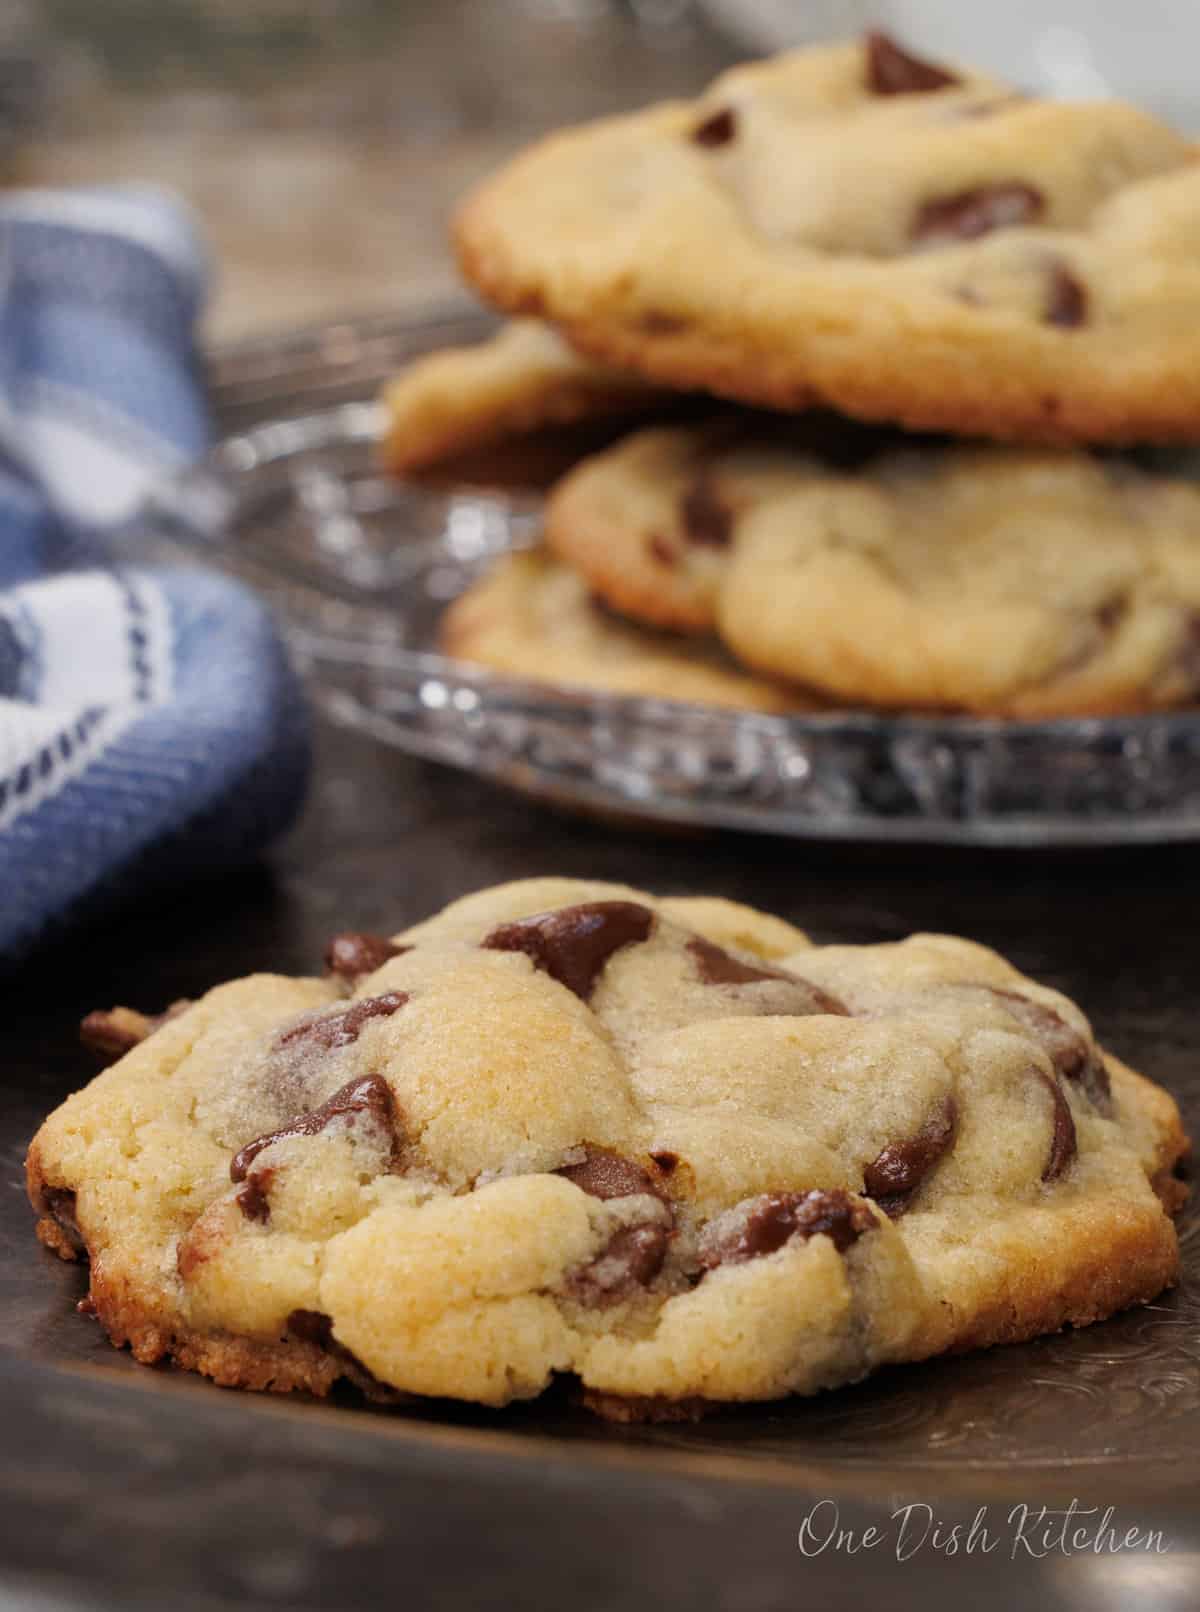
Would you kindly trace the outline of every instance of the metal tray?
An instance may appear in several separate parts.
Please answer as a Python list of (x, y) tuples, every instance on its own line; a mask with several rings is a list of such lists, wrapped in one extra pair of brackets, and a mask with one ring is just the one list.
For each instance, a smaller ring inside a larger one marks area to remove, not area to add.
[(381, 419), (373, 398), (380, 380), (421, 351), (481, 337), (489, 325), (480, 315), (458, 313), (419, 319), (348, 322), (242, 349), (217, 365), (214, 391), (227, 431), (206, 464), (157, 491), (150, 523), (178, 551), (205, 557), (247, 578), (277, 603), (318, 697), (335, 718), (403, 750), (474, 771), (561, 804), (691, 826), (731, 828), (820, 839), (1016, 846), (1156, 843), (1200, 837), (1200, 712), (1133, 717), (1039, 722), (843, 711), (787, 717), (744, 714), (644, 698), (605, 696), (514, 681), (448, 659), (436, 652), (438, 618), (448, 603), (505, 550), (537, 540), (538, 499), (465, 487), (448, 491), (398, 483), (380, 470), (372, 450)]

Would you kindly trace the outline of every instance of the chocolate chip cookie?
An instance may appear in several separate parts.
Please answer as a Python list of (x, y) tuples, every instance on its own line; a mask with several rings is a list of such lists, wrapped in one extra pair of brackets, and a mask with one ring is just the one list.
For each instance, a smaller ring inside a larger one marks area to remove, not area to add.
[(813, 695), (742, 671), (715, 638), (680, 637), (628, 622), (600, 604), (581, 577), (544, 553), (531, 551), (506, 557), (453, 603), (442, 622), (442, 646), (447, 654), (523, 679), (603, 692), (769, 712), (812, 710), (821, 703)]
[(782, 920), (718, 899), (656, 898), (620, 885), (542, 878), (480, 892), (396, 937), (347, 933), (331, 940), (324, 979), (260, 975), (219, 987), (162, 1023), (45, 1122), (28, 1153), (28, 1185), (43, 1241), (65, 1257), (90, 1259), (89, 1310), (145, 1363), (168, 1357), (230, 1386), (325, 1391), (344, 1376), (373, 1396), (434, 1395), (501, 1405), (569, 1376), (598, 1411), (616, 1417), (688, 1415), (726, 1401), (770, 1399), (850, 1382), (883, 1363), (1036, 1335), (1154, 1297), (1177, 1273), (1172, 1167), (1186, 1144), (1171, 1097), (1100, 1051), (1079, 1008), (976, 944), (934, 935), (889, 945), (815, 947)]
[(654, 426), (630, 433), (609, 449), (585, 457), (553, 486), (544, 514), (547, 544), (609, 604), (639, 621), (685, 633), (712, 633), (717, 626), (717, 601), (726, 576), (736, 522), (741, 515), (773, 497), (794, 490), (799, 480), (826, 467), (861, 462), (872, 450), (876, 434), (825, 417), (817, 421), (734, 411), (694, 425)]
[(754, 670), (807, 685), (835, 700), (1040, 717), (1145, 710), (1192, 703), (1200, 692), (1200, 488), (1182, 477), (1081, 451), (903, 442), (883, 433), (853, 433), (841, 443), (841, 461), (785, 445), (778, 434), (719, 426), (642, 431), (582, 463), (557, 486), (546, 513), (548, 541), (601, 595), (632, 616), (685, 630), (718, 632), (739, 659)]
[(1044, 441), (1193, 439), (1200, 428), (1200, 175), (1194, 143), (1124, 102), (1064, 103), (1038, 99), (956, 65), (919, 61), (879, 34), (858, 43), (795, 52), (725, 73), (699, 98), (561, 132), (529, 150), (469, 198), (456, 224), (461, 264), (475, 286), (501, 308), (551, 319), (585, 352), (674, 387), (695, 388), (788, 411), (820, 401), (851, 415), (951, 433)]
[(386, 420), (381, 446), (385, 464), (396, 474), (417, 471), (526, 433), (594, 419), (633, 418), (650, 410), (663, 394), (635, 374), (591, 361), (574, 351), (549, 325), (530, 319), (511, 321), (487, 342), (434, 353), (407, 366), (385, 389), (381, 400)]

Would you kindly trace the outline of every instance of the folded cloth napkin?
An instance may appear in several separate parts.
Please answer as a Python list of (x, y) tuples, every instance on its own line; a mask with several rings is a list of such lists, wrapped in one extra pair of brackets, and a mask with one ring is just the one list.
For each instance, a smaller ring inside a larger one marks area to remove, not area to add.
[(227, 579), (197, 568), (141, 568), (131, 561), (147, 537), (136, 514), (149, 485), (204, 452), (210, 433), (193, 336), (207, 278), (204, 257), (186, 212), (168, 197), (147, 188), (116, 188), (73, 192), (16, 192), (0, 197), (0, 962), (13, 959), (50, 934), (166, 880), (194, 876), (248, 857), (289, 822), (302, 795), (309, 754), (303, 700), (269, 614), (253, 594)]

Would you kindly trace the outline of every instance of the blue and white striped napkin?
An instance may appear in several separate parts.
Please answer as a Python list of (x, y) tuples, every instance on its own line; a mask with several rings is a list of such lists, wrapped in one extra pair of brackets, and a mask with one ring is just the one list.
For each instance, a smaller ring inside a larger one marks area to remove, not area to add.
[(226, 578), (194, 569), (141, 569), (121, 563), (138, 542), (136, 512), (149, 485), (203, 453), (210, 433), (193, 336), (207, 281), (205, 258), (184, 210), (159, 192), (131, 187), (73, 192), (22, 192), (0, 197), (0, 963), (84, 915), (110, 908), (152, 883), (193, 876), (250, 856), (290, 821), (303, 792), (309, 750), (303, 701), (270, 618), (258, 599)]

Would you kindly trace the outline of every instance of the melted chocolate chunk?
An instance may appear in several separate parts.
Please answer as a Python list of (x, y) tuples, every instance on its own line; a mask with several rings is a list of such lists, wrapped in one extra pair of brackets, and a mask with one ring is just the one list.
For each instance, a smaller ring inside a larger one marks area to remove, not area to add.
[(729, 1263), (740, 1263), (775, 1252), (795, 1236), (807, 1240), (818, 1233), (828, 1235), (839, 1252), (845, 1252), (859, 1237), (879, 1224), (870, 1208), (841, 1189), (800, 1192), (770, 1192), (746, 1201), (709, 1223), (700, 1237), (699, 1260), (707, 1270)]
[(366, 932), (342, 932), (332, 937), (325, 950), (324, 960), (327, 973), (352, 981), (375, 971), (392, 958), (407, 952), (413, 948), (395, 944), (383, 936)]
[(243, 1186), (236, 1195), (236, 1201), (243, 1215), (248, 1219), (266, 1223), (270, 1217), (270, 1205), (268, 1195), (275, 1173), (273, 1169), (265, 1167), (248, 1175)]
[(1058, 1179), (1063, 1174), (1077, 1154), (1076, 1129), (1070, 1107), (1057, 1079), (1047, 1075), (1043, 1070), (1031, 1066), (1030, 1073), (1043, 1083), (1050, 1092), (1053, 1100), (1053, 1125), (1049, 1154), (1041, 1176), (1043, 1183)]
[(687, 941), (687, 949), (696, 961), (699, 976), (705, 984), (716, 985), (753, 983), (764, 981), (783, 981), (803, 989), (812, 1004), (797, 1010), (815, 1014), (849, 1015), (846, 1006), (836, 997), (794, 974), (764, 965), (746, 963), (704, 938), (697, 936)]
[(666, 1202), (666, 1195), (660, 1183), (644, 1168), (621, 1154), (607, 1149), (587, 1147), (585, 1159), (580, 1163), (564, 1166), (555, 1172), (589, 1195), (605, 1200), (643, 1194), (654, 1196)]
[(924, 204), (918, 212), (911, 234), (912, 243), (923, 247), (975, 239), (996, 230), (1035, 222), (1045, 210), (1045, 199), (1039, 191), (1024, 183), (1014, 181), (980, 188), (933, 200)]
[(892, 1219), (906, 1210), (917, 1187), (950, 1146), (957, 1122), (957, 1108), (954, 1097), (947, 1095), (930, 1114), (915, 1135), (901, 1142), (888, 1144), (864, 1170), (864, 1190)]
[(585, 903), (539, 914), (498, 927), (481, 942), (484, 949), (525, 953), (539, 969), (587, 1002), (602, 971), (617, 950), (647, 940), (655, 924), (652, 910), (634, 902), (614, 900)]
[(928, 92), (959, 84), (961, 80), (954, 74), (909, 54), (885, 33), (874, 30), (867, 33), (864, 41), (867, 87), (873, 94), (888, 95)]
[(711, 480), (702, 475), (693, 482), (680, 499), (679, 514), (686, 537), (694, 545), (722, 548), (728, 546), (732, 534), (733, 512), (717, 493)]
[(61, 1230), (74, 1253), (78, 1256), (86, 1254), (86, 1245), (78, 1224), (76, 1213), (76, 1195), (75, 1190), (48, 1186), (42, 1188), (40, 1200), (42, 1211), (52, 1217)]
[(1080, 280), (1064, 266), (1060, 264), (1053, 267), (1044, 318), (1046, 323), (1063, 328), (1077, 328), (1087, 323), (1088, 311), (1088, 297), (1086, 288)]
[(671, 1228), (657, 1222), (645, 1222), (617, 1231), (599, 1255), (586, 1266), (571, 1273), (565, 1282), (568, 1293), (578, 1301), (593, 1307), (619, 1302), (637, 1289), (647, 1286), (662, 1268), (672, 1235)]
[(1095, 1106), (1104, 1114), (1111, 1109), (1111, 1083), (1102, 1057), (1083, 1034), (1074, 1028), (1055, 1010), (1018, 992), (991, 987), (979, 987), (998, 1000), (1007, 1012), (1021, 1024), (1042, 1047), (1060, 1075), (1079, 1085)]
[(393, 1096), (387, 1082), (375, 1073), (348, 1082), (319, 1107), (296, 1117), (280, 1128), (253, 1140), (240, 1149), (231, 1162), (230, 1171), (231, 1180), (236, 1183), (245, 1180), (250, 1166), (259, 1153), (277, 1141), (300, 1136), (309, 1137), (317, 1135), (333, 1122), (344, 1119), (353, 1124), (359, 1115), (365, 1114), (392, 1138), (390, 1165), (394, 1167), (399, 1155), (402, 1136)]
[(737, 115), (733, 108), (723, 108), (712, 114), (693, 129), (691, 136), (693, 142), (703, 147), (710, 148), (720, 147), (733, 141), (737, 133)]
[(356, 1041), (364, 1025), (372, 1019), (391, 1016), (408, 1002), (408, 996), (405, 992), (392, 991), (377, 996), (361, 998), (336, 1011), (300, 1023), (278, 1037), (276, 1047), (310, 1044), (326, 1050), (332, 1050), (349, 1045)]

